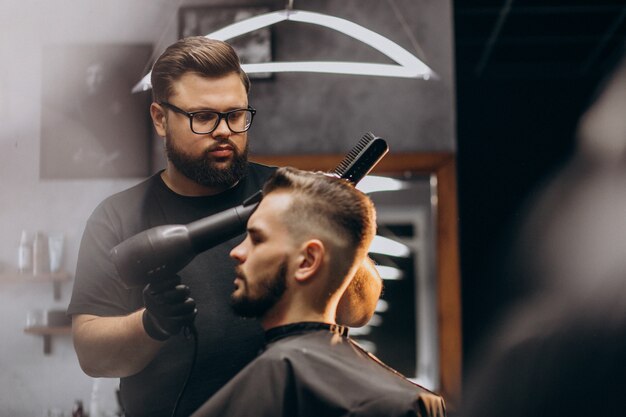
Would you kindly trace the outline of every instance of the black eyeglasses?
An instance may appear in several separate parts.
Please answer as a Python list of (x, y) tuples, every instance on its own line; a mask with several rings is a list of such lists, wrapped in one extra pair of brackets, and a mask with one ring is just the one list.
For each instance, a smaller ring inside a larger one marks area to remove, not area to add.
[(202, 110), (194, 112), (188, 112), (183, 110), (178, 107), (167, 102), (160, 102), (160, 104), (176, 112), (189, 117), (191, 131), (197, 134), (208, 134), (214, 131), (218, 126), (222, 119), (225, 119), (228, 127), (234, 133), (242, 133), (247, 131), (251, 126), (256, 110), (250, 106), (245, 109), (236, 109), (226, 112), (218, 112), (206, 110)]

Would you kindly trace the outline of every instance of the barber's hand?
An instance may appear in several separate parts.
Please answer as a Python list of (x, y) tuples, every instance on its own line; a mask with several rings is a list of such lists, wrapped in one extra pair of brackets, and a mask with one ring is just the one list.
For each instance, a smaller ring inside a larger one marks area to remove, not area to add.
[(181, 283), (180, 277), (175, 276), (171, 279), (149, 284), (143, 289), (143, 298), (146, 309), (142, 317), (144, 329), (149, 336), (156, 340), (162, 341), (166, 340), (171, 336), (178, 334), (184, 326), (192, 324), (197, 312), (195, 301), (189, 297), (190, 293), (189, 287)]

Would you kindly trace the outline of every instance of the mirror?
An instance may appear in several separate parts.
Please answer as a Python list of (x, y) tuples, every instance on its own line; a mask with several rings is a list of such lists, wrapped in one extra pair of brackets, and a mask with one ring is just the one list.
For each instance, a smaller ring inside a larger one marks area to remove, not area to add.
[[(428, 175), (409, 172), (402, 175), (369, 176), (359, 183), (358, 188), (367, 193), (373, 201), (377, 210), (378, 233), (370, 249), (370, 256), (375, 262), (385, 285), (376, 313), (368, 325), (350, 330), (350, 334), (364, 347), (404, 375), (431, 389), (439, 389), (436, 316), (436, 279), (433, 265), (434, 253), (433, 218), (434, 208), (431, 201), (430, 179)], [(368, 185), (372, 179), (388, 183), (383, 191), (372, 191)]]
[[(378, 236), (370, 251), (370, 256), (375, 260), (384, 279), (384, 290), (375, 315), (366, 327), (351, 330), (351, 336), (383, 361), (418, 383), (443, 395), (451, 412), (459, 406), (461, 388), (461, 314), (456, 185), (456, 177), (454, 153), (407, 153), (386, 155), (370, 174), (399, 181), (400, 190), (368, 192), (376, 206), (378, 215)], [(301, 169), (330, 171), (343, 159), (343, 155), (281, 155), (277, 156), (253, 156), (253, 161), (278, 166), (293, 166)], [(358, 186), (367, 193), (364, 179)]]

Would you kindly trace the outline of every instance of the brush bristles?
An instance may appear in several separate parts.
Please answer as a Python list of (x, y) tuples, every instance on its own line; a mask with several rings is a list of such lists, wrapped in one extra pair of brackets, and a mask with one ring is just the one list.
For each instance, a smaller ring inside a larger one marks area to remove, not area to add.
[(351, 150), (346, 156), (333, 171), (336, 175), (342, 178), (346, 178), (345, 174), (348, 174), (348, 170), (360, 154), (366, 147), (370, 143), (377, 137), (371, 132), (367, 132), (360, 140)]

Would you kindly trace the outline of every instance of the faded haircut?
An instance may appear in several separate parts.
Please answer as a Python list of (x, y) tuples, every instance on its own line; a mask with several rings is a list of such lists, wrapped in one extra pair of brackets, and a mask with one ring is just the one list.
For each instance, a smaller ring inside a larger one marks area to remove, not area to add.
[(293, 195), (291, 205), (285, 209), (283, 220), (292, 237), (296, 240), (319, 239), (331, 250), (331, 266), (337, 278), (334, 288), (338, 288), (351, 269), (365, 257), (376, 230), (376, 216), (373, 203), (367, 196), (355, 188), (348, 181), (317, 172), (304, 171), (289, 167), (284, 167), (277, 170), (264, 185), (263, 191), (264, 195), (285, 190)]

